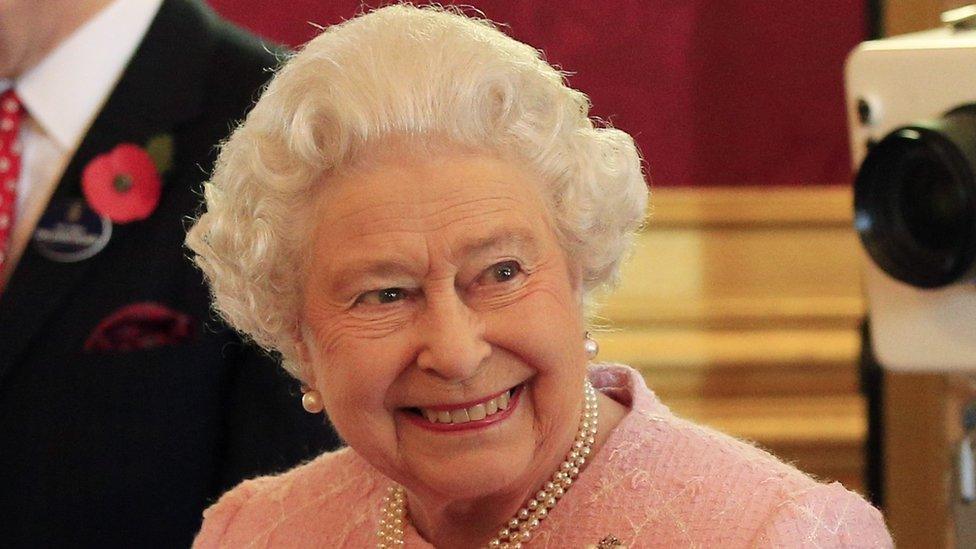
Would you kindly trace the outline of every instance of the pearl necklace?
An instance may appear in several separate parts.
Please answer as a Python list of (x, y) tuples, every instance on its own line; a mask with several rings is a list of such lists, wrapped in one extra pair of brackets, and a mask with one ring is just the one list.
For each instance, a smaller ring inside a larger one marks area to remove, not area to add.
[[(528, 503), (516, 513), (486, 546), (492, 549), (519, 549), (531, 539), (533, 533), (577, 478), (589, 455), (596, 436), (598, 415), (596, 392), (587, 379), (584, 388), (584, 407), (577, 435), (567, 456), (553, 475)], [(401, 486), (395, 485), (390, 487), (383, 500), (384, 504), (377, 533), (379, 549), (404, 547), (403, 534), (407, 519), (405, 489)]]

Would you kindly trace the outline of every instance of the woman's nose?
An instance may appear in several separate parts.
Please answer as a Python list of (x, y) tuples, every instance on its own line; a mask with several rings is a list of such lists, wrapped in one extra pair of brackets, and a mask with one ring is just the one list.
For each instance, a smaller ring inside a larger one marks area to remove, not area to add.
[(446, 380), (455, 381), (465, 380), (476, 374), (490, 354), (491, 348), (485, 337), (484, 322), (453, 291), (450, 295), (444, 295), (426, 299), (422, 320), (419, 326), (420, 334), (423, 344), (417, 359), (417, 364), (421, 369)]

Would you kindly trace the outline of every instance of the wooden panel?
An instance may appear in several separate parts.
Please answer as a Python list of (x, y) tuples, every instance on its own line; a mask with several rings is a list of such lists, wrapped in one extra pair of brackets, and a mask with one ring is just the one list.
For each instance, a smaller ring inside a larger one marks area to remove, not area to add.
[(972, 3), (972, 0), (889, 0), (884, 2), (883, 14), (884, 36), (892, 36), (936, 28), (941, 25), (940, 14), (944, 11), (964, 6)]
[(857, 327), (865, 311), (859, 280), (859, 245), (851, 227), (851, 194), (845, 187), (780, 189), (663, 189), (653, 192), (653, 209), (617, 292), (601, 297), (595, 323), (608, 328), (600, 333), (601, 357), (633, 365), (643, 373), (649, 384), (676, 413), (756, 443), (821, 478), (839, 480), (852, 489), (861, 490), (865, 426), (864, 403), (858, 392), (856, 365), (861, 347)]
[(859, 351), (859, 339), (852, 330), (830, 329), (809, 329), (705, 330), (661, 328), (657, 329), (631, 330), (601, 335), (603, 354), (640, 369), (653, 388), (663, 395), (679, 397), (711, 397), (750, 396), (758, 394), (791, 395), (825, 395), (854, 393), (857, 389), (857, 379), (852, 367)]
[(822, 227), (827, 226), (841, 227), (848, 226), (851, 219), (852, 195), (848, 188), (840, 186), (812, 187), (709, 188), (690, 190), (657, 188), (652, 191), (653, 198), (649, 222), (651, 226), (688, 227), (727, 226), (754, 227), (761, 225), (784, 226), (797, 225)]
[(640, 236), (634, 257), (624, 270), (621, 288), (603, 300), (602, 314), (621, 324), (639, 326), (651, 324), (746, 325), (791, 323), (854, 326), (864, 314), (863, 299), (858, 281), (859, 244), (850, 226), (851, 196), (846, 188), (832, 187), (818, 189), (762, 192), (754, 190), (658, 191), (654, 196), (655, 209), (648, 222), (648, 229)]
[(947, 3), (942, 0), (889, 0), (884, 3), (883, 19), (884, 23), (884, 32), (886, 36), (894, 36), (938, 27), (940, 23), (939, 16)]
[(964, 409), (976, 404), (976, 380), (966, 375), (948, 374), (888, 373), (885, 384), (886, 515), (893, 535), (902, 546), (944, 548), (976, 546), (976, 506), (962, 502), (958, 495), (956, 452), (964, 435), (963, 424)]
[(903, 547), (951, 548), (947, 518), (949, 512), (947, 471), (951, 457), (946, 453), (946, 414), (945, 401), (948, 386), (944, 375), (887, 373), (885, 383), (885, 428), (886, 516), (893, 535)]

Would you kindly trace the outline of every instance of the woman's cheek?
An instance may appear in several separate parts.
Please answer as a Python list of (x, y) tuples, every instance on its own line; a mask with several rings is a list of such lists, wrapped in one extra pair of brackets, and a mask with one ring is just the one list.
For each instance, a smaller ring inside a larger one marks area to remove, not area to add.
[(330, 419), (345, 441), (360, 447), (364, 441), (378, 441), (382, 439), (381, 427), (386, 424), (386, 412), (382, 404), (382, 396), (373, 390), (374, 381), (363, 376), (357, 375), (350, 371), (346, 371), (326, 381), (329, 398), (326, 399), (326, 410)]
[(520, 298), (506, 306), (491, 311), (492, 317), (497, 318), (502, 326), (510, 326), (522, 334), (531, 333), (550, 339), (565, 339), (565, 332), (581, 329), (582, 324), (580, 314), (567, 285), (556, 281), (544, 280), (526, 287)]

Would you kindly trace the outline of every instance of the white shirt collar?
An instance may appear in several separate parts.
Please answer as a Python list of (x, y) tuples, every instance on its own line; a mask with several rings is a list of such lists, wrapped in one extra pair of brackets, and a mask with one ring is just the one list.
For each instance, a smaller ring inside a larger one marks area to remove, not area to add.
[(66, 151), (72, 151), (76, 148), (116, 84), (155, 16), (163, 0), (116, 0), (80, 27), (39, 63), (15, 80), (14, 87), (31, 118)]

